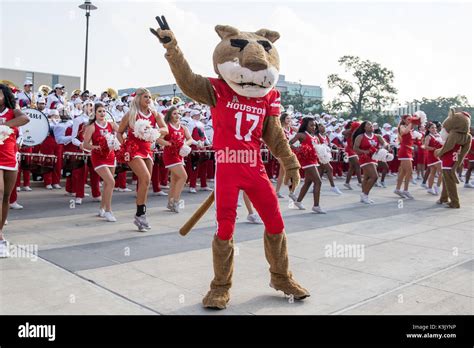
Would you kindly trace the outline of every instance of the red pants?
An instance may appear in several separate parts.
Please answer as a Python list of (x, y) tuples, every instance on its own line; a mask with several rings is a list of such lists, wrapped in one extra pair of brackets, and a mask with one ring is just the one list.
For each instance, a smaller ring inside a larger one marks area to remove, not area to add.
[(331, 161), (330, 163), (333, 169), (333, 175), (336, 176), (342, 176), (343, 172), (342, 171), (342, 163), (338, 161)]
[(95, 172), (93, 168), (86, 165), (84, 167), (77, 169), (73, 170), (73, 181), (75, 189), (76, 198), (84, 198), (84, 186), (87, 180), (87, 171), (89, 171), (90, 177), (90, 184), (93, 198), (102, 196), (101, 195), (99, 183), (100, 179), (99, 175)]
[(163, 186), (168, 186), (169, 173), (169, 169), (167, 169), (162, 161), (159, 161), (159, 171), (160, 185)]
[(188, 166), (187, 170), (189, 178), (190, 188), (196, 188), (196, 183), (199, 176), (200, 180), (201, 187), (207, 187), (207, 161), (202, 162), (197, 164), (197, 167), (193, 170), (191, 161), (188, 161), (187, 166)]
[[(28, 186), (30, 186), (30, 176), (31, 172), (28, 170), (22, 170), (19, 165), (18, 171), (17, 180), (16, 186), (21, 186), (21, 176), (23, 173), (23, 187)], [(22, 153), (29, 153), (29, 154), (33, 153), (33, 148), (31, 147), (22, 147), (21, 150)], [(32, 158), (28, 158), (29, 161)]]
[(125, 189), (127, 184), (126, 180), (127, 178), (127, 172), (125, 171), (117, 174), (117, 177), (115, 181), (115, 186), (116, 188), (120, 188)]
[(212, 158), (211, 160), (207, 161), (207, 178), (209, 179), (213, 179), (215, 175), (215, 162)]
[(271, 234), (278, 234), (284, 231), (284, 225), (277, 197), (274, 189), (266, 173), (264, 165), (259, 161), (256, 167), (252, 167), (248, 164), (216, 163), (215, 188), (215, 199), (217, 226), (217, 236), (222, 240), (228, 240), (232, 238), (235, 226), (235, 222), (237, 213), (237, 206), (239, 191), (244, 190), (264, 223), (267, 232)]
[[(154, 162), (153, 164), (151, 180), (152, 184), (153, 192), (159, 192), (161, 191), (160, 182), (160, 167), (158, 162)], [(137, 188), (138, 190), (138, 186), (137, 184)]]
[(58, 185), (60, 184), (62, 165), (63, 167), (63, 147), (65, 147), (61, 144), (55, 144), (52, 150), (54, 151), (50, 154), (54, 154), (57, 158), (54, 167), (53, 171), (49, 173), (47, 173), (43, 175), (44, 185)]

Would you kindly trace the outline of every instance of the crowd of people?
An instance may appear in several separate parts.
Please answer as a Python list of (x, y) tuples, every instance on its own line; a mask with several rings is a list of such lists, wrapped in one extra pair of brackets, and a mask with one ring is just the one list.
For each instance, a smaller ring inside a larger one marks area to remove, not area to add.
[[(92, 200), (99, 202), (99, 216), (110, 222), (117, 221), (112, 212), (113, 192), (130, 192), (126, 173), (131, 173), (131, 183), (136, 185), (136, 211), (134, 222), (140, 232), (151, 229), (146, 217), (146, 208), (150, 183), (154, 194), (168, 197), (167, 208), (178, 214), (184, 205), (181, 195), (186, 186), (192, 195), (199, 190), (212, 191), (216, 155), (212, 150), (213, 136), (212, 115), (209, 107), (193, 102), (186, 103), (175, 97), (153, 97), (147, 89), (139, 88), (132, 94), (115, 95), (109, 91), (94, 96), (88, 91), (75, 90), (67, 100), (64, 85), (56, 84), (49, 93), (32, 91), (32, 81), (25, 81), (23, 90), (16, 90), (0, 83), (0, 124), (11, 128), (15, 131), (0, 143), (0, 170), (3, 174), (0, 188), (4, 196), (0, 232), (5, 225), (8, 209), (21, 209), (18, 192), (31, 190), (31, 179), (40, 180), (46, 190), (62, 190), (61, 179), (65, 178), (65, 194), (73, 199), (75, 205), (81, 205), (87, 194), (84, 188), (91, 187)], [(320, 196), (323, 177), (327, 177), (331, 192), (338, 196), (343, 194), (335, 179), (344, 179), (343, 189), (353, 190), (351, 183), (355, 178), (361, 191), (360, 202), (366, 204), (375, 203), (369, 196), (373, 186), (387, 188), (385, 177), (397, 176), (394, 194), (404, 199), (415, 199), (409, 189), (411, 185), (421, 184), (429, 195), (440, 195), (441, 171), (454, 165), (453, 158), (438, 158), (435, 151), (443, 145), (442, 123), (425, 121), (426, 115), (421, 111), (401, 117), (397, 125), (373, 123), (356, 118), (346, 119), (327, 114), (304, 115), (290, 107), (282, 110), (280, 120), (284, 132), (301, 165), (300, 173), (304, 181), (300, 188), (291, 188), (287, 195), (297, 209), (305, 210), (302, 201), (311, 188), (313, 196), (312, 213), (327, 214), (321, 205)], [(25, 108), (36, 108), (49, 119), (50, 131), (43, 143), (33, 147), (22, 146), (21, 126), (29, 121), (22, 111)], [(276, 196), (285, 199), (282, 189), (284, 170), (279, 161), (268, 152), (262, 142), (262, 155), (269, 178), (276, 183)], [(474, 188), (470, 178), (474, 163), (473, 146), (465, 160), (465, 175), (462, 167), (457, 173), (465, 188)], [(244, 193), (243, 198), (249, 213), (248, 222), (262, 223)], [(27, 195), (20, 194), (22, 199), (27, 204)]]

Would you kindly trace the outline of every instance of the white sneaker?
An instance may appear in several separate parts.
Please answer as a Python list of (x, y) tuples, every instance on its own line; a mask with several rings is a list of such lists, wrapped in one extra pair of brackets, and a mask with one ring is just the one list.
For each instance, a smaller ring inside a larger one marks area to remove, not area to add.
[(212, 178), (211, 179), (207, 179), (209, 180), (207, 181), (214, 182), (214, 179)]
[(201, 186), (200, 191), (213, 191), (213, 189), (207, 186), (206, 187), (202, 187)]
[(84, 192), (84, 197), (89, 197), (90, 195), (91, 194), (85, 193)]
[(387, 187), (384, 181), (383, 181), (380, 183), (382, 188), (387, 188)]
[(263, 223), (258, 214), (254, 213), (255, 214), (249, 214), (247, 217), (247, 221), (252, 224), (263, 224)]
[(129, 188), (118, 188), (118, 191), (121, 192), (131, 192), (133, 191)]
[(394, 192), (394, 193), (398, 195), (402, 198), (406, 198), (406, 197), (402, 191), (400, 190), (395, 189)]
[(430, 188), (432, 189), (428, 189), (427, 192), (428, 194), (435, 195), (436, 197), (437, 194), (434, 189), (435, 188)]
[(0, 240), (0, 258), (7, 258), (10, 256), (9, 249), (9, 242), (6, 240)]
[(102, 182), (99, 182), (99, 187), (102, 187), (103, 186)]
[(119, 192), (120, 190), (121, 189), (116, 187), (112, 190), (115, 192)]
[(132, 185), (137, 185), (137, 180), (132, 180), (132, 184), (131, 182)]
[(146, 217), (146, 215), (142, 215), (139, 217), (135, 215), (134, 219), (134, 223), (138, 228), (140, 232), (145, 232), (151, 229), (151, 228), (148, 223)]
[(19, 192), (21, 191), (21, 188), (20, 187), (16, 187), (16, 191)]
[(470, 183), (465, 183), (464, 186), (464, 188), (474, 188), (474, 185)]
[(189, 188), (189, 193), (191, 193), (196, 194), (197, 192), (195, 188)]
[(377, 181), (374, 186), (377, 187), (382, 187), (382, 185)]
[(76, 206), (77, 205), (81, 205), (82, 203), (82, 198), (76, 198), (75, 201)]
[(26, 186), (22, 188), (22, 191), (28, 191), (26, 192), (32, 191), (31, 187), (30, 186)]
[(70, 197), (75, 196), (75, 194), (71, 192), (67, 192), (63, 195)]
[(314, 206), (312, 207), (312, 211), (313, 213), (322, 214), (326, 214), (326, 210), (325, 212), (320, 206)]
[(335, 186), (331, 188), (331, 191), (337, 194), (337, 195), (341, 195), (342, 193), (338, 187)]
[(360, 202), (366, 204), (371, 204), (370, 200), (369, 200), (368, 196), (363, 193), (361, 193), (360, 196)]
[(284, 198), (286, 197), (279, 192), (278, 192), (276, 193), (278, 198)]
[(415, 185), (417, 185), (417, 183), (416, 179), (412, 178), (411, 183)]
[(105, 217), (105, 210), (101, 208), (99, 210), (98, 216), (102, 218)]
[(436, 185), (433, 186), (433, 187), (436, 194), (439, 194), (440, 192), (440, 187)]
[(117, 220), (114, 216), (112, 212), (105, 212), (104, 217), (105, 218), (107, 222), (116, 222)]
[(294, 192), (290, 192), (292, 193), (288, 193), (290, 194), (288, 195), (291, 200), (295, 202), (297, 201), (297, 197), (295, 193)]
[(161, 185), (160, 187), (163, 189), (169, 189), (170, 188), (169, 185)]
[(10, 204), (10, 209), (19, 210), (23, 209), (24, 207), (16, 202), (12, 202), (14, 203)]
[(303, 210), (307, 209), (303, 206), (302, 202), (299, 202), (295, 201), (294, 204), (299, 210)]
[(154, 192), (154, 195), (157, 196), (168, 196), (168, 193), (167, 193), (163, 191), (158, 191), (160, 192)]
[(428, 189), (428, 187), (426, 183), (422, 183), (421, 186), (423, 188)]
[(403, 194), (408, 199), (413, 200), (414, 198), (409, 191), (404, 191), (402, 192)]
[(274, 178), (272, 178), (271, 181), (272, 183), (276, 183), (278, 181)]
[(344, 183), (344, 185), (343, 186), (350, 190), (353, 190), (350, 184), (351, 183)]
[(46, 184), (45, 189), (50, 190), (54, 189), (53, 188), (53, 186), (51, 185), (47, 185)]
[(87, 188), (91, 188), (89, 184), (85, 184), (84, 187)]
[(62, 189), (62, 187), (58, 184), (54, 184), (53, 187), (55, 189)]
[(97, 196), (99, 197), (93, 197), (92, 201), (95, 202), (101, 202), (101, 196)]

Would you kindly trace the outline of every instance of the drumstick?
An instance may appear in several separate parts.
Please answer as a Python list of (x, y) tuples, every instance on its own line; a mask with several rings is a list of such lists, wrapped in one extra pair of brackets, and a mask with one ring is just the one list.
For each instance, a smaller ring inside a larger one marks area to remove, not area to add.
[(180, 229), (179, 232), (182, 236), (186, 236), (197, 223), (204, 215), (214, 202), (214, 192), (212, 192), (207, 198), (198, 208), (194, 213), (188, 220)]

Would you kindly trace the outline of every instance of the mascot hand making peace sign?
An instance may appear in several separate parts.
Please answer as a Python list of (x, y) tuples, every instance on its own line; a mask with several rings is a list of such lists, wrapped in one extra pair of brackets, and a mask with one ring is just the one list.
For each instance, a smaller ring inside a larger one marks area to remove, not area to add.
[(260, 147), (262, 139), (275, 157), (279, 158), (286, 171), (285, 184), (291, 184), (292, 189), (298, 187), (300, 166), (296, 157), (292, 152), (285, 137), (279, 120), (280, 110), (280, 93), (275, 87), (279, 74), (279, 57), (274, 42), (280, 37), (277, 32), (264, 29), (253, 32), (241, 32), (234, 27), (217, 25), (215, 29), (221, 40), (214, 50), (213, 57), (214, 69), (219, 78), (206, 78), (193, 73), (164, 17), (156, 17), (160, 26), (158, 30), (150, 29), (167, 50), (165, 55), (178, 85), (185, 95), (196, 101), (210, 106), (214, 130), (214, 148), (216, 152), (215, 197), (217, 230), (212, 243), (214, 275), (209, 291), (203, 300), (203, 306), (210, 308), (224, 309), (230, 298), (229, 292), (232, 282), (234, 249), (233, 240), (239, 190), (245, 191), (265, 224), (264, 238), (265, 256), (270, 265), (271, 282), (270, 286), (300, 300), (309, 296), (309, 292), (298, 284), (293, 278), (289, 268), (286, 236), (283, 221), (275, 191), (266, 173), (260, 154)]

